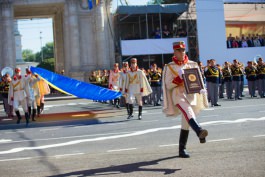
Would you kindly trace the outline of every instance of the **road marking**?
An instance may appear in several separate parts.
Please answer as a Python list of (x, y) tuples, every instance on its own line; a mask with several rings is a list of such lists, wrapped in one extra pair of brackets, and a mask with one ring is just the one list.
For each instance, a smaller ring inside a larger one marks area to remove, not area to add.
[(211, 140), (206, 141), (208, 142), (214, 142), (227, 141), (233, 140), (233, 138), (228, 138), (227, 139), (223, 139)]
[(56, 155), (52, 157), (58, 158), (70, 156), (81, 155), (86, 154), (84, 153), (77, 153), (73, 154), (68, 154)]
[(159, 147), (167, 147), (174, 146), (178, 146), (180, 144), (167, 144), (165, 145), (159, 145)]
[(114, 126), (119, 125), (126, 124), (128, 123), (107, 123), (106, 125)]
[(43, 129), (39, 130), (42, 132), (43, 131), (51, 131), (61, 129), (59, 128), (53, 128), (49, 129)]
[[(181, 128), (181, 125), (177, 125), (175, 126), (167, 127), (163, 127), (148, 129), (134, 132), (126, 134), (120, 134), (111, 136), (99, 137), (88, 139), (84, 139), (74, 140), (66, 142), (61, 143), (44, 145), (32, 147), (19, 147), (3, 151), (0, 151), (0, 154), (5, 154), (16, 153), (28, 150), (36, 150), (53, 148), (74, 145), (82, 143), (93, 142), (100, 141), (117, 139), (122, 138), (127, 138), (129, 137), (142, 135), (146, 134), (151, 133), (168, 130), (172, 130)], [(204, 122), (200, 124), (203, 125), (212, 125), (210, 124), (218, 125), (226, 123), (229, 124), (241, 123), (245, 122), (256, 121), (264, 121), (265, 117), (261, 117), (259, 118), (244, 118), (231, 121), (232, 120), (224, 120), (216, 121)], [(217, 140), (212, 140), (215, 141)]]
[(138, 148), (129, 148), (127, 149), (121, 149), (111, 150), (106, 151), (108, 152), (114, 152), (127, 151), (136, 150)]
[(27, 158), (22, 158), (8, 159), (4, 159), (0, 160), (0, 162), (11, 161), (15, 161), (26, 160), (33, 159), (29, 157)]
[(12, 142), (11, 141), (13, 140), (7, 139), (0, 139), (0, 143)]
[(2, 121), (9, 121), (14, 119), (6, 118), (1, 120)]
[(265, 135), (254, 135), (256, 136), (252, 136), (256, 138), (257, 137), (264, 137)]
[(156, 122), (160, 120), (152, 120), (148, 121), (140, 121), (145, 123), (152, 122)]
[(6, 134), (19, 133), (24, 133), (26, 131), (16, 131), (12, 132), (3, 132)]

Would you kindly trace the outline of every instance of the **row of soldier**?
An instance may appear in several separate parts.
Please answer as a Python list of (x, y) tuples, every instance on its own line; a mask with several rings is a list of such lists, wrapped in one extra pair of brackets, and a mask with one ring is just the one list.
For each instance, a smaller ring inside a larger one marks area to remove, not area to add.
[(22, 118), (19, 110), (19, 106), (21, 105), (25, 114), (26, 124), (27, 126), (30, 121), (30, 117), (35, 122), (37, 113), (38, 117), (43, 110), (44, 108), (44, 95), (48, 94), (50, 93), (50, 89), (48, 85), (44, 80), (39, 78), (38, 75), (32, 74), (28, 67), (26, 70), (26, 75), (23, 76), (21, 73), (21, 69), (18, 67), (14, 69), (14, 77), (13, 74), (12, 68), (7, 67), (2, 70), (2, 75), (0, 84), (0, 88), (2, 95), (4, 107), (6, 113), (8, 117), (13, 117), (13, 110), (17, 117), (17, 124), (19, 124)]
[[(111, 70), (102, 70), (92, 71), (90, 76), (89, 77), (89, 82), (96, 85), (113, 90), (119, 91), (119, 87), (114, 84), (114, 88), (112, 83), (117, 81), (122, 77), (123, 73), (127, 73), (130, 69), (128, 65), (128, 62), (123, 62), (123, 65), (121, 69), (119, 69), (119, 64), (115, 62), (113, 69)], [(162, 69), (160, 68), (154, 63), (152, 65), (150, 69), (146, 70), (142, 67), (141, 69), (144, 73), (153, 91), (151, 95), (143, 97), (143, 104), (151, 104), (155, 106), (159, 106), (162, 104), (160, 104), (162, 93), (161, 87), (162, 73)], [(114, 107), (115, 105), (118, 109), (120, 106), (119, 102), (120, 103), (119, 99), (117, 99), (113, 101)], [(118, 73), (120, 74), (115, 74)]]
[[(236, 59), (233, 60), (233, 63), (229, 63), (228, 61), (224, 62), (224, 66), (222, 67), (213, 59), (207, 61), (207, 67), (200, 66), (204, 79), (205, 79), (208, 93), (208, 98), (212, 106), (221, 106), (217, 103), (219, 98), (224, 98), (223, 94), (225, 88), (226, 90), (227, 99), (231, 99), (240, 100), (244, 97), (243, 93), (244, 85), (244, 77), (246, 76), (249, 93), (250, 97), (256, 97), (256, 90), (258, 90), (258, 93), (261, 98), (265, 98), (265, 64), (260, 56), (257, 62), (249, 61), (247, 62), (247, 66), (245, 66)], [(234, 92), (234, 97), (232, 96)]]

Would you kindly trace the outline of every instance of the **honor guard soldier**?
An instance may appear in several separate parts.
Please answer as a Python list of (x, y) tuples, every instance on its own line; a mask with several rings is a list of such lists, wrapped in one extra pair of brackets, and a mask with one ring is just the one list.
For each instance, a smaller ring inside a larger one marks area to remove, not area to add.
[(129, 118), (133, 117), (133, 107), (134, 99), (136, 98), (139, 107), (138, 109), (139, 113), (138, 115), (138, 119), (141, 120), (142, 118), (142, 108), (143, 104), (142, 97), (145, 96), (146, 96), (152, 93), (152, 90), (148, 81), (143, 71), (139, 69), (138, 68), (137, 63), (137, 59), (135, 58), (133, 58), (130, 60), (131, 64), (130, 70), (127, 74), (127, 78), (125, 86), (125, 91), (128, 95), (128, 100), (130, 113), (127, 119), (131, 119)]
[(173, 43), (174, 55), (172, 58), (173, 61), (166, 65), (165, 65), (162, 76), (163, 76), (163, 99), (164, 97), (163, 112), (168, 116), (176, 116), (182, 114), (181, 128), (179, 140), (179, 156), (183, 158), (188, 158), (190, 157), (186, 150), (186, 146), (188, 138), (189, 132), (189, 125), (194, 130), (199, 138), (200, 143), (205, 143), (207, 139), (205, 139), (208, 134), (208, 131), (202, 128), (196, 120), (196, 116), (200, 110), (208, 107), (207, 94), (206, 96), (207, 91), (204, 89), (200, 90), (200, 94), (198, 93), (191, 94), (187, 94), (184, 87), (184, 81), (183, 79), (184, 69), (193, 68), (198, 68), (198, 64), (196, 62), (190, 61), (185, 53), (185, 47), (186, 49), (185, 42), (182, 41)]
[(257, 69), (258, 71), (258, 92), (261, 98), (265, 98), (265, 63), (264, 63), (262, 58), (259, 58), (258, 61)]
[(248, 80), (248, 83), (249, 95), (252, 97), (250, 98), (254, 97), (258, 97), (255, 95), (256, 85), (256, 77), (257, 71), (256, 67), (253, 66), (253, 62), (252, 61), (248, 61), (247, 64), (247, 66), (245, 68), (246, 79)]
[(19, 105), (21, 105), (25, 114), (26, 124), (28, 127), (30, 117), (29, 116), (27, 104), (27, 99), (26, 99), (29, 95), (29, 87), (28, 87), (24, 77), (22, 77), (21, 73), (21, 69), (17, 67), (16, 69), (15, 67), (15, 74), (10, 85), (9, 90), (8, 96), (9, 98), (8, 100), (11, 105), (13, 104), (13, 107), (17, 116), (17, 124), (19, 124), (21, 120), (21, 116), (19, 110)]
[[(119, 92), (120, 89), (119, 84), (119, 80), (120, 74), (119, 65), (120, 64), (116, 63), (115, 62), (113, 70), (110, 70), (109, 81), (109, 89), (112, 90)], [(115, 100), (114, 98), (114, 106), (118, 108), (120, 108), (120, 98), (116, 98)]]
[(226, 61), (224, 64), (224, 66), (222, 70), (224, 80), (225, 88), (226, 86), (226, 91), (227, 99), (233, 99), (232, 95), (233, 93), (232, 77), (230, 66), (230, 63)]
[[(40, 94), (39, 87), (37, 82), (40, 80), (37, 75), (33, 75), (28, 67), (27, 69), (26, 67), (26, 72), (25, 79), (27, 84), (29, 88), (29, 97), (28, 95), (27, 100), (29, 116), (31, 116), (33, 122), (34, 120), (35, 122), (35, 118), (37, 111), (37, 103), (40, 98)], [(33, 108), (32, 113), (31, 115), (31, 107)]]
[(125, 87), (127, 76), (128, 70), (129, 72), (129, 67), (128, 62), (123, 62), (123, 67), (121, 73), (120, 71), (119, 84), (120, 91), (122, 94), (123, 99), (124, 97), (125, 105), (127, 110), (128, 116), (130, 112), (129, 110), (128, 95), (129, 94), (125, 93)]
[(161, 78), (161, 73), (159, 73), (157, 69), (157, 65), (155, 64), (152, 65), (152, 70), (149, 75), (150, 76), (150, 80), (151, 86), (153, 92), (152, 93), (152, 99), (154, 106), (162, 106), (159, 103), (161, 96), (161, 82), (162, 76)]

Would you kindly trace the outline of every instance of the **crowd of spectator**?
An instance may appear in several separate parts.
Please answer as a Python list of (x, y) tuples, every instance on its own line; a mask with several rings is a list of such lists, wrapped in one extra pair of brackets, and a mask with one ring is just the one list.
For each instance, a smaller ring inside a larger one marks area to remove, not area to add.
[(255, 47), (260, 47), (265, 45), (265, 42), (264, 35), (254, 34), (248, 34), (248, 36), (246, 36), (243, 34), (242, 33), (241, 37), (237, 36), (232, 36), (232, 34), (229, 34), (229, 35), (226, 42), (227, 44), (227, 48), (238, 48)]

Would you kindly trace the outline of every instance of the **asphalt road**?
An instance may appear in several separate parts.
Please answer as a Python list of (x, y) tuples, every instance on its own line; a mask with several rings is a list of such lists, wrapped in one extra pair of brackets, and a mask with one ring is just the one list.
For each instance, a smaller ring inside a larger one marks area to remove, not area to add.
[(254, 99), (246, 98), (241, 101), (232, 101), (224, 100), (220, 101), (221, 107), (215, 107), (202, 111), (198, 118), (198, 122), (210, 132), (206, 144), (200, 144), (194, 132), (190, 131), (187, 149), (192, 158), (187, 159), (178, 158), (178, 143), (180, 123), (180, 118), (168, 118), (163, 115), (160, 107), (144, 106), (143, 111), (143, 120), (132, 119), (127, 121), (125, 109), (117, 109), (107, 105), (79, 99), (50, 101), (46, 103), (45, 113), (81, 111), (89, 111), (88, 118), (46, 121), (40, 121), (44, 116), (39, 118), (27, 128), (23, 123), (19, 125), (11, 124), (0, 124), (0, 176), (23, 176), (27, 177), (46, 176), (79, 176), (158, 177), (164, 176), (201, 177), (265, 177), (265, 99)]

